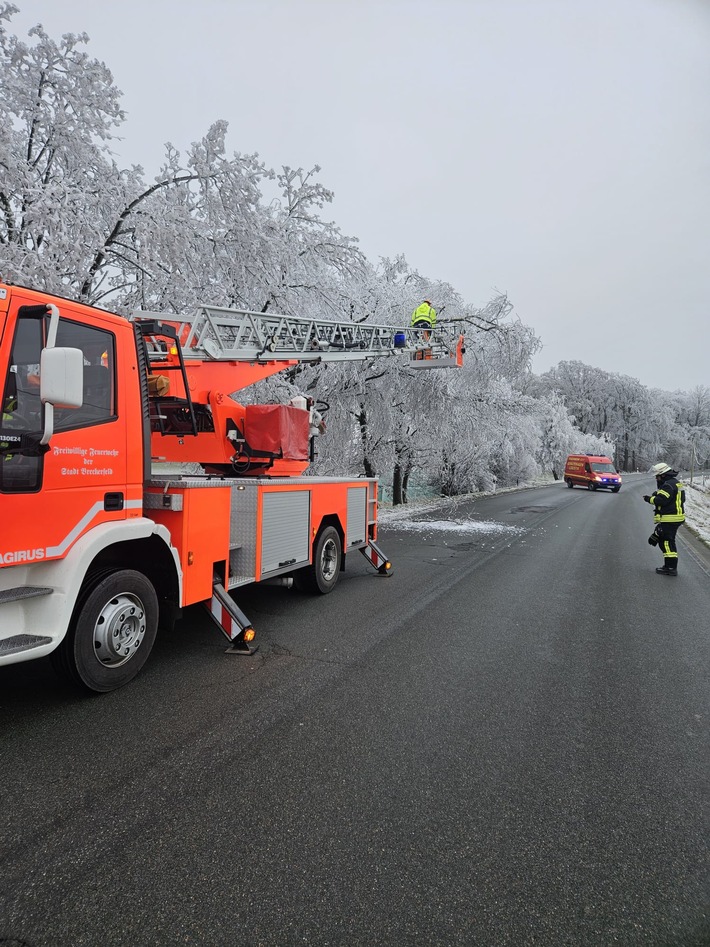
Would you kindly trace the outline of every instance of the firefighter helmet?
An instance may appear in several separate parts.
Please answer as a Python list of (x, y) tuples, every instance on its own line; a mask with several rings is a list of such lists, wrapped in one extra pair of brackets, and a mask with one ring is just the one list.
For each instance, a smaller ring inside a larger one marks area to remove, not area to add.
[(664, 474), (672, 471), (672, 468), (667, 464), (663, 462), (659, 462), (651, 467), (651, 472), (657, 477), (661, 476)]

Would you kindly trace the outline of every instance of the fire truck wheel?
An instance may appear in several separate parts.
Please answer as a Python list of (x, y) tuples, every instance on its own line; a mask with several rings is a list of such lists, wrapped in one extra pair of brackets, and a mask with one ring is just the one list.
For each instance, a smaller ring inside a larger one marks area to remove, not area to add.
[(327, 526), (319, 534), (314, 545), (312, 565), (298, 571), (294, 576), (295, 585), (300, 590), (313, 593), (327, 594), (334, 588), (339, 578), (342, 556), (342, 547), (339, 532), (332, 526)]
[(146, 662), (156, 638), (159, 608), (156, 592), (146, 577), (135, 570), (105, 571), (95, 573), (87, 578), (75, 608), (69, 632), (55, 653), (55, 666), (64, 676), (85, 689), (96, 692), (107, 692), (123, 686), (135, 677)]

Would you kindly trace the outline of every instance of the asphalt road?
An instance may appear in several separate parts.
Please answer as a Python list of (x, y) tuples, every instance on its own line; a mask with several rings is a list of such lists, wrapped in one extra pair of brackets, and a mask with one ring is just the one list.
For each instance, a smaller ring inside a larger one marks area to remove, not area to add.
[(377, 577), (358, 555), (331, 596), (317, 599), (270, 587), (246, 589), (239, 602), (257, 627), (261, 650), (251, 659), (224, 655), (225, 641), (198, 609), (189, 611), (172, 636), (160, 639), (146, 669), (132, 685), (110, 695), (83, 698), (58, 681), (45, 661), (0, 669), (0, 946), (62, 947), (368, 945), (531, 945), (693, 947), (710, 944), (710, 859), (709, 855), (710, 569), (707, 551), (685, 535), (677, 579), (655, 575), (661, 556), (646, 543), (653, 517), (639, 497), (652, 488), (649, 478), (627, 478), (619, 495), (553, 486), (460, 503), (422, 518), (432, 522), (422, 530), (384, 529), (379, 540), (396, 565), (392, 578)]

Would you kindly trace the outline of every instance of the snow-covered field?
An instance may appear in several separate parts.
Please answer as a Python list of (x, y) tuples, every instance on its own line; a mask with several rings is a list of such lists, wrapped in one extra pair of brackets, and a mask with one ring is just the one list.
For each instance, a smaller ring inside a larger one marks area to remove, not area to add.
[[(440, 499), (394, 507), (380, 507), (378, 519), (381, 525), (430, 534), (443, 531), (450, 532), (489, 534), (493, 533), (514, 535), (525, 531), (519, 527), (510, 526), (494, 521), (472, 520), (466, 517), (457, 517), (455, 512), (457, 504), (471, 499), (475, 496), (483, 496), (491, 494), (476, 494), (463, 497)], [(682, 479), (686, 489), (686, 525), (702, 540), (710, 546), (710, 477), (695, 477), (691, 485), (687, 476)], [(443, 506), (447, 506), (447, 520), (423, 519), (418, 518), (423, 514), (430, 516)], [(549, 484), (549, 479), (527, 486), (543, 486)]]
[(705, 483), (702, 478), (694, 480), (692, 485), (688, 483), (687, 479), (683, 480), (686, 487), (686, 523), (706, 544), (710, 545), (710, 479), (705, 478)]

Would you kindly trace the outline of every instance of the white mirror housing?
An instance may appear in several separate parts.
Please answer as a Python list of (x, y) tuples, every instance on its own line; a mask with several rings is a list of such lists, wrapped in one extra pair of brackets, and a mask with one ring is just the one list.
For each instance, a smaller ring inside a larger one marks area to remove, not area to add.
[(41, 353), (40, 372), (40, 395), (42, 403), (53, 405), (58, 408), (80, 408), (83, 402), (83, 377), (84, 359), (82, 351), (77, 348), (55, 347), (43, 349)]

